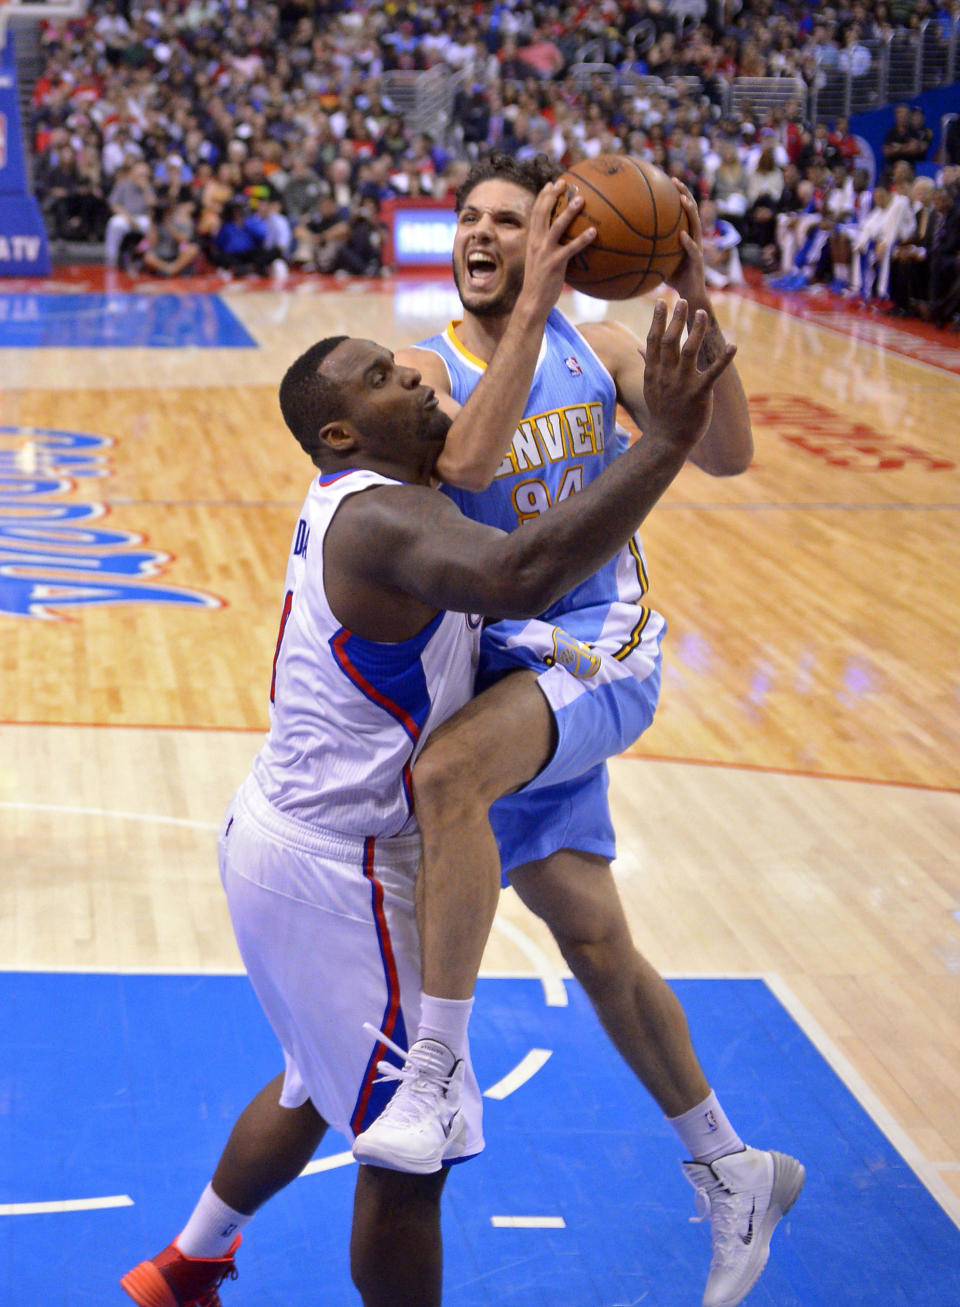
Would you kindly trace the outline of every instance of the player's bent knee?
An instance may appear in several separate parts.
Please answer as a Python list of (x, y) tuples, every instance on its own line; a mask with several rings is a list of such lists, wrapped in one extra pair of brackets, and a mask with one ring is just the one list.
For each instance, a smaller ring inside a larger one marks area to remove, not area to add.
[(493, 775), (487, 775), (477, 759), (467, 748), (447, 737), (426, 748), (414, 765), (412, 779), (415, 808), (422, 821), (426, 813), (441, 817), (445, 814), (462, 816), (471, 811), (486, 813), (492, 803), (499, 795), (499, 789)]
[(634, 968), (638, 956), (629, 934), (621, 929), (612, 928), (587, 935), (580, 932), (568, 934), (555, 934), (555, 938), (562, 955), (575, 978), (588, 994), (593, 995), (610, 987), (619, 987)]

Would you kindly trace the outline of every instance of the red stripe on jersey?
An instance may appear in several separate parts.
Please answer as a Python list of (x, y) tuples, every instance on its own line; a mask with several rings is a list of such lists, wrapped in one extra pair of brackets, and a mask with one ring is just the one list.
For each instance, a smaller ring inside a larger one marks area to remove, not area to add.
[[(400, 1006), (400, 989), (399, 978), (383, 906), (383, 888), (374, 873), (374, 859), (375, 839), (369, 836), (364, 843), (363, 874), (371, 882), (373, 911), (384, 969), (387, 992), (387, 1004), (380, 1028), (383, 1034), (393, 1039)], [(354, 1133), (360, 1133), (363, 1128), (365, 1115), (377, 1074), (377, 1064), (388, 1051), (384, 1043), (376, 1043), (367, 1066), (351, 1123)]]
[(344, 647), (352, 633), (343, 627), (330, 643), (340, 666), (357, 687), (368, 697), (395, 718), (404, 728), (415, 744), (419, 740), (420, 728), (416, 721), (398, 704), (391, 700), (366, 679), (350, 660)]
[(338, 472), (325, 474), (321, 474), (318, 478), (318, 484), (325, 486), (331, 485), (343, 478), (352, 474), (360, 469), (352, 468)]

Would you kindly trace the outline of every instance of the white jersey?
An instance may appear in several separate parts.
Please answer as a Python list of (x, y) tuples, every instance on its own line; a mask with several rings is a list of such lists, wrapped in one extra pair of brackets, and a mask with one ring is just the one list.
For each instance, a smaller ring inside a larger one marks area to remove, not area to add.
[(415, 638), (393, 644), (365, 640), (343, 626), (331, 611), (324, 589), (324, 538), (337, 509), (346, 497), (378, 485), (397, 483), (374, 472), (356, 469), (314, 478), (294, 533), (286, 576), (286, 591), (271, 684), (269, 733), (251, 768), (258, 785), (273, 808), (299, 821), (329, 831), (357, 837), (387, 837), (415, 831), (410, 780), (412, 765), (430, 732), (473, 696), (481, 620), (463, 613), (440, 612)]

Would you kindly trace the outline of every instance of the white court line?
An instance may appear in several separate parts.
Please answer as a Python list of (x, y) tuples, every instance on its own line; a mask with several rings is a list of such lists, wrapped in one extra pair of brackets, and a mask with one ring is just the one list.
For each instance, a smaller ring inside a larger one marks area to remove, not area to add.
[[(757, 979), (763, 981), (902, 1156), (951, 1220), (960, 1228), (960, 1201), (941, 1177), (941, 1172), (960, 1170), (960, 1162), (931, 1163), (903, 1130), (821, 1026), (778, 975), (773, 973), (713, 973), (667, 975), (667, 979)], [(134, 1205), (127, 1194), (109, 1197), (36, 1203), (0, 1204), (0, 1217), (57, 1212), (96, 1210)], [(502, 1097), (518, 1088), (542, 1067), (551, 1055), (549, 1051), (533, 1049), (512, 1070), (484, 1094), (488, 1097)], [(505, 1226), (563, 1228), (562, 1218), (491, 1217), (492, 1224)], [(308, 1175), (348, 1165), (354, 1161), (351, 1153), (344, 1152), (310, 1162), (301, 1174)], [(560, 975), (544, 955), (547, 971), (562, 986)], [(541, 952), (518, 931), (533, 952)], [(168, 971), (155, 973), (152, 969), (139, 974), (172, 974)], [(546, 993), (549, 977), (540, 976)], [(508, 973), (495, 973), (497, 978), (508, 978)], [(0, 967), (1, 971), (25, 969)], [(519, 973), (516, 978), (529, 979)]]
[(761, 976), (768, 987), (833, 1069), (861, 1106), (901, 1155), (953, 1223), (960, 1229), (960, 1200), (941, 1177), (936, 1166), (928, 1160), (906, 1131), (897, 1121), (823, 1028), (793, 993), (779, 975), (772, 973)]
[(227, 977), (243, 977), (247, 974), (241, 963), (232, 968), (219, 963), (206, 968), (201, 965), (182, 966), (166, 965), (161, 967), (93, 966), (81, 964), (64, 965), (22, 966), (0, 965), (0, 974), (43, 975), (47, 974), (66, 975), (152, 976), (197, 976), (206, 978)]
[(82, 1211), (133, 1206), (133, 1200), (127, 1195), (115, 1195), (107, 1197), (27, 1203), (0, 1204), (0, 1216), (12, 1216)]
[(33, 803), (10, 801), (0, 801), (0, 809), (10, 809), (27, 811), (46, 812), (96, 817), (104, 817), (214, 831), (219, 830), (219, 823), (215, 823), (178, 818), (153, 814), (111, 810), (59, 804)]
[(490, 1217), (491, 1225), (497, 1228), (552, 1229), (562, 1229), (566, 1227), (564, 1218), (555, 1216), (519, 1216), (495, 1215)]
[(352, 1164), (356, 1161), (351, 1152), (347, 1151), (331, 1155), (311, 1161), (300, 1173), (300, 1177), (328, 1171)]
[(532, 964), (536, 974), (543, 987), (546, 1006), (568, 1006), (568, 997), (561, 973), (544, 951), (519, 928), (507, 920), (495, 917), (493, 925), (495, 929), (516, 945)]
[[(516, 1067), (499, 1081), (483, 1092), (483, 1096), (498, 1100), (503, 1100), (533, 1077), (552, 1055), (552, 1050), (531, 1049)], [(328, 1171), (352, 1164), (355, 1160), (351, 1152), (342, 1152), (311, 1161), (300, 1173), (301, 1177)]]
[[(58, 1212), (81, 1211), (120, 1207), (133, 1205), (133, 1201), (127, 1194), (112, 1197), (33, 1203), (0, 1204), (0, 1216), (17, 1216)], [(502, 1100), (529, 1080), (551, 1056), (550, 1050), (532, 1049), (513, 1070), (486, 1091), (484, 1096)], [(355, 1160), (351, 1152), (347, 1151), (312, 1160), (300, 1173), (300, 1177), (321, 1173), (354, 1164)]]
[(537, 1073), (552, 1055), (552, 1050), (533, 1048), (524, 1057), (516, 1067), (499, 1081), (483, 1092), (483, 1096), (497, 1100), (502, 1100), (517, 1090)]

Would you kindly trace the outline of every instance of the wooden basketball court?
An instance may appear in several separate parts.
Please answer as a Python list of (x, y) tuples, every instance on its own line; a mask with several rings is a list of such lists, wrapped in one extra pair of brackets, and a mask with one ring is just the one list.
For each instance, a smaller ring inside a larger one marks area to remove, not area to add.
[[(960, 1212), (960, 337), (914, 333), (889, 319), (841, 312), (833, 301), (780, 302), (760, 290), (716, 298), (753, 410), (757, 461), (745, 476), (723, 482), (686, 468), (644, 528), (653, 603), (669, 620), (661, 705), (653, 729), (611, 769), (620, 884), (639, 948), (668, 976), (764, 976), (956, 1222)], [(162, 347), (109, 335), (110, 318), (125, 319), (122, 293), (91, 296), (100, 331), (79, 332), (53, 348), (42, 324), (57, 287), (0, 287), (0, 449), (5, 487), (0, 575), (0, 820), (4, 846), (0, 962), (4, 970), (233, 971), (239, 966), (215, 868), (213, 832), (263, 733), (286, 553), (311, 469), (280, 420), (275, 390), (287, 363), (318, 337), (344, 332), (405, 346), (456, 316), (456, 297), (446, 281), (410, 279), (269, 289), (199, 285), (183, 342)], [(489, 971), (537, 975), (561, 967), (548, 933), (507, 892), (485, 962)], [(652, 299), (609, 305), (566, 296), (560, 305), (574, 317), (605, 312), (646, 333)], [(216, 299), (251, 341), (248, 346), (202, 336)], [(171, 289), (136, 287), (145, 316)]]

